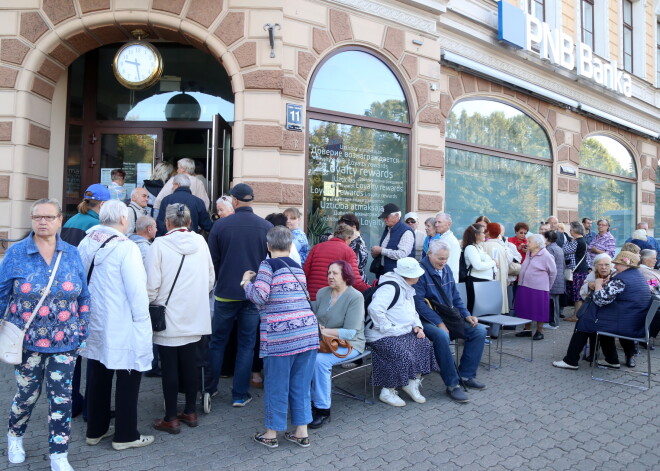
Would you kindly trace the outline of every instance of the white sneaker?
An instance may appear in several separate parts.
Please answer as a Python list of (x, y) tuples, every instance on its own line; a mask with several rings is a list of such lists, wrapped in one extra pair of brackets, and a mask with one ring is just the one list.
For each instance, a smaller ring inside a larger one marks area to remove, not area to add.
[(560, 327), (556, 326), (554, 326), (548, 323), (543, 324), (543, 326), (544, 329), (552, 330), (556, 330)]
[(7, 434), (8, 442), (8, 462), (16, 464), (25, 462), (25, 451), (23, 445), (23, 437), (17, 437)]
[(51, 466), (51, 471), (74, 471), (74, 468), (69, 464), (68, 459), (68, 453), (57, 453), (55, 454), (50, 454)]
[(398, 391), (394, 388), (382, 388), (379, 397), (379, 399), (383, 402), (396, 407), (402, 407), (406, 405), (405, 401), (402, 400), (398, 395)]
[(130, 442), (112, 442), (112, 448), (118, 451), (133, 448), (148, 446), (154, 442), (154, 436), (150, 435), (140, 435), (140, 438), (134, 441)]
[(402, 387), (402, 390), (408, 394), (415, 402), (420, 403), (425, 403), (426, 401), (425, 397), (419, 392), (419, 388), (421, 385), (421, 378), (417, 378), (409, 381), (408, 385)]

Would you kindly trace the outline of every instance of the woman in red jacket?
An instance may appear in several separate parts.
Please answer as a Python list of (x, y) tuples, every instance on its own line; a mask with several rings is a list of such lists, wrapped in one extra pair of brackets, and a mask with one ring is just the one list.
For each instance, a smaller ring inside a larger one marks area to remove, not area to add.
[[(303, 267), (307, 281), (307, 287), (312, 301), (316, 300), (316, 294), (318, 290), (328, 285), (327, 278), (327, 271), (330, 264), (338, 260), (344, 260), (350, 264), (354, 273), (359, 273), (357, 262), (357, 257), (349, 245), (354, 234), (354, 229), (350, 226), (344, 223), (339, 223), (336, 227), (332, 238), (327, 241), (315, 245), (309, 253)], [(370, 286), (360, 279), (357, 279), (353, 285), (360, 293)]]

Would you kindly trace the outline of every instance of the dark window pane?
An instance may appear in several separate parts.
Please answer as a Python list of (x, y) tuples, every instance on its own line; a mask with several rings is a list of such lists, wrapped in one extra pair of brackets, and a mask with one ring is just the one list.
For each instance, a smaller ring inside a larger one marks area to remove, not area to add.
[(83, 55), (71, 64), (69, 71), (69, 117), (72, 118), (82, 119), (84, 111), (83, 107), (84, 103), (84, 89), (85, 55)]
[[(65, 187), (64, 198), (74, 198), (78, 200), (82, 194), (81, 182), (82, 178), (83, 139), (82, 132), (82, 126), (72, 125), (68, 125), (68, 138), (66, 151), (65, 180)], [(74, 204), (66, 205), (63, 209), (67, 217), (76, 213), (77, 202)]]
[(157, 143), (157, 135), (143, 134), (102, 134), (100, 139), (101, 183), (107, 185), (111, 184), (111, 171), (119, 167), (126, 172), (126, 178), (123, 186), (126, 191), (128, 198), (135, 186), (141, 186), (144, 179), (148, 179), (153, 168), (155, 148)]
[(315, 77), (310, 97), (310, 106), (339, 112), (371, 117), (405, 123), (409, 122), (407, 103), (404, 94), (396, 77), (384, 63), (372, 55), (361, 51), (346, 51), (333, 56), (325, 62)]
[(636, 178), (636, 170), (634, 162), (628, 150), (619, 142), (607, 136), (593, 136), (583, 140), (580, 152), (580, 167), (629, 178)]
[(446, 137), (470, 143), (546, 159), (551, 159), (550, 145), (546, 134), (542, 127), (531, 118), (519, 110), (503, 103), (490, 100), (464, 100), (454, 106), (448, 118), (447, 125)]
[(516, 222), (524, 221), (534, 226), (536, 222), (545, 219), (550, 212), (550, 197), (551, 167), (451, 148), (447, 148), (446, 157), (446, 207), (453, 219), (452, 230), (460, 240), (464, 231), (480, 214), (487, 214), (490, 220), (504, 225), (508, 236), (512, 236)]

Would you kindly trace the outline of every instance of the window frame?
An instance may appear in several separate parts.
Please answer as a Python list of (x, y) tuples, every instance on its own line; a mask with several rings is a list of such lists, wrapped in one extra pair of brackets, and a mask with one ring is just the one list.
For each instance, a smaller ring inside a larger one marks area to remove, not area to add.
[(541, 18), (537, 17), (541, 22), (546, 22), (546, 0), (527, 0), (527, 12), (535, 17), (534, 12), (537, 9), (532, 7), (535, 5), (540, 8), (541, 14)]
[[(621, 38), (622, 48), (622, 66), (625, 71), (629, 73), (633, 73), (634, 67), (634, 14), (635, 10), (632, 0), (622, 0), (621, 21), (622, 19), (622, 34)], [(626, 23), (625, 16), (626, 7), (630, 9), (630, 23)], [(629, 31), (630, 35), (629, 45), (626, 39), (626, 31)], [(630, 64), (627, 66), (626, 58), (629, 57)]]
[[(581, 39), (582, 43), (589, 45), (595, 53), (595, 32), (596, 28), (595, 17), (595, 0), (581, 0), (580, 6), (581, 28)], [(591, 26), (592, 28), (590, 32), (585, 26), (585, 5), (589, 5), (591, 9)], [(591, 41), (587, 41), (585, 37), (585, 32), (589, 32), (591, 35)]]

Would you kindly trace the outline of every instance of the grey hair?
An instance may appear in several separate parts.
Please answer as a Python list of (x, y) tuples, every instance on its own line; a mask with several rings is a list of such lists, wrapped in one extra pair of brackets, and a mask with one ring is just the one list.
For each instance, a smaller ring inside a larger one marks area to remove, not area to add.
[(195, 164), (193, 160), (189, 158), (183, 158), (178, 160), (177, 164), (178, 168), (179, 168), (183, 169), (186, 173), (193, 175), (195, 171)]
[(656, 257), (657, 255), (657, 251), (650, 249), (642, 249), (640, 253), (640, 259), (643, 260), (649, 258)]
[(172, 227), (186, 227), (190, 226), (191, 220), (190, 211), (188, 207), (184, 204), (178, 203), (167, 205), (165, 216), (166, 221), (168, 221)]
[(645, 230), (643, 229), (638, 229), (632, 232), (632, 239), (645, 240), (647, 240), (647, 234)]
[(433, 225), (435, 221), (435, 219), (434, 217), (430, 217), (425, 220), (425, 225), (428, 224), (429, 224)]
[(559, 222), (558, 218), (555, 215), (551, 215), (547, 217), (546, 220), (549, 224), (549, 220), (551, 219), (554, 219), (558, 221)]
[(137, 196), (140, 190), (149, 191), (144, 188), (140, 187), (137, 187), (133, 189), (131, 193), (131, 199), (135, 196)]
[(217, 199), (216, 204), (222, 204), (228, 207), (229, 208), (233, 208), (232, 201), (232, 196), (228, 195), (224, 195)]
[(401, 211), (397, 211), (397, 212), (390, 213), (390, 215), (388, 216), (395, 215), (400, 219), (402, 215), (402, 212)]
[(191, 181), (189, 176), (185, 174), (177, 174), (177, 175), (173, 177), (173, 184), (175, 184), (181, 187), (188, 187), (188, 189), (191, 185)]
[(439, 217), (441, 217), (445, 219), (450, 223), (452, 222), (452, 219), (450, 214), (445, 212), (441, 212), (443, 211), (436, 213), (435, 218), (436, 219)]
[(166, 183), (174, 169), (172, 164), (168, 162), (160, 162), (155, 166), (151, 175), (151, 180), (160, 180)]
[(137, 218), (135, 225), (135, 232), (137, 233), (146, 231), (150, 226), (156, 225), (155, 219), (150, 216), (144, 215)]
[(572, 221), (571, 223), (570, 221), (570, 226), (574, 233), (579, 234), (584, 236), (585, 232), (584, 225), (579, 221)]
[(35, 207), (39, 205), (49, 204), (54, 206), (57, 210), (57, 216), (62, 216), (62, 209), (59, 200), (52, 198), (43, 198), (38, 200), (33, 203), (30, 209), (30, 215), (33, 215)]
[(598, 254), (594, 257), (592, 262), (594, 266), (599, 262), (602, 260), (607, 260), (608, 264), (612, 262), (612, 258), (606, 253), (602, 253)]
[(128, 218), (128, 208), (125, 203), (119, 200), (110, 200), (105, 202), (101, 208), (99, 215), (99, 223), (106, 226), (113, 226), (120, 223), (121, 217)]
[(293, 240), (293, 234), (287, 227), (283, 226), (274, 226), (268, 231), (267, 236), (267, 241), (269, 246), (271, 250), (282, 251), (287, 251), (291, 249), (291, 245)]
[(543, 235), (539, 234), (534, 234), (532, 235), (527, 237), (528, 243), (531, 242), (536, 242), (537, 245), (541, 248), (545, 247), (545, 239)]
[(451, 251), (450, 247), (445, 241), (439, 240), (435, 240), (430, 242), (427, 253), (429, 254), (433, 253), (434, 254), (442, 250), (445, 250), (449, 252)]

